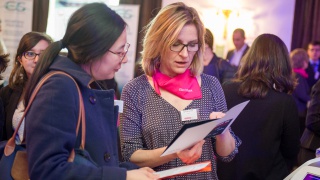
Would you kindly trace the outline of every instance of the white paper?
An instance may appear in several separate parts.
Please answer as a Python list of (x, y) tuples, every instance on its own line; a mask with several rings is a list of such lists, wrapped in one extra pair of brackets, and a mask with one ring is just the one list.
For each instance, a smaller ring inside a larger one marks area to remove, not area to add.
[(222, 133), (224, 133), (230, 126), (244, 108), (249, 102), (250, 101), (246, 101), (235, 106), (228, 111), (227, 111), (225, 116), (224, 117), (217, 120), (214, 120), (208, 123), (193, 127), (186, 130), (176, 139), (174, 143), (165, 150), (161, 156), (161, 157), (164, 156), (178, 152), (191, 147), (197, 143), (198, 142), (202, 140), (218, 125), (222, 123), (231, 119), (232, 122), (226, 127)]
[(156, 172), (154, 173), (160, 175), (160, 178), (163, 178), (180, 174), (191, 172), (198, 171), (204, 168), (210, 164), (210, 162), (205, 162), (203, 163), (199, 163), (191, 165), (183, 166), (175, 168), (174, 168), (167, 170)]
[(299, 180), (304, 179), (304, 178), (307, 174), (307, 173), (311, 174), (316, 175), (319, 177), (320, 177), (320, 157), (309, 160), (300, 166), (295, 170), (288, 175), (284, 180)]

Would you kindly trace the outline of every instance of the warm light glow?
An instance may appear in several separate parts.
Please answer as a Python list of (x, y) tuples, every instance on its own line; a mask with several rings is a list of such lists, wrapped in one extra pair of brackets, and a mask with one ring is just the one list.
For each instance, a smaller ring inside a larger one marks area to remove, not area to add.
[[(253, 20), (253, 12), (245, 9), (241, 9), (237, 8), (233, 10), (228, 8), (226, 9), (220, 9), (220, 5), (219, 8), (216, 7), (204, 9), (202, 11), (202, 19), (204, 24), (206, 28), (210, 29), (214, 35), (214, 43), (215, 47), (214, 51), (223, 58), (228, 50), (234, 48), (232, 40), (232, 34), (235, 28), (243, 28), (246, 33), (248, 40), (248, 35), (253, 34), (254, 31), (256, 31), (255, 27)], [(233, 7), (238, 7), (237, 5)]]
[(232, 11), (230, 10), (224, 9), (226, 10), (222, 10), (223, 13), (225, 17), (226, 21), (224, 27), (224, 31), (223, 38), (226, 39), (227, 38), (227, 34), (228, 24), (229, 17)]
[(239, 9), (239, 1), (237, 0), (220, 0), (219, 2), (218, 0), (216, 6), (220, 9), (225, 10), (229, 10), (233, 11), (237, 9)]

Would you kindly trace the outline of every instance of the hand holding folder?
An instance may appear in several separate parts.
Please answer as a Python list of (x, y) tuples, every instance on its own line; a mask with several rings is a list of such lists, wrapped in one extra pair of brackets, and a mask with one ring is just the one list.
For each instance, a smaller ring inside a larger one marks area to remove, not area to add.
[[(189, 148), (193, 146), (200, 141), (204, 139), (208, 136), (215, 136), (225, 132), (231, 125), (237, 117), (249, 102), (250, 101), (246, 101), (235, 106), (225, 113), (224, 117), (217, 119), (211, 119), (193, 123), (185, 124), (170, 143), (160, 157), (175, 153)], [(160, 175), (160, 178), (171, 178), (177, 176), (193, 173), (202, 172), (206, 172), (211, 171), (211, 161), (204, 161), (206, 162), (197, 163), (190, 165), (183, 166), (162, 171), (156, 172), (156, 174)]]
[(219, 134), (224, 133), (230, 126), (237, 117), (249, 102), (250, 101), (246, 101), (235, 106), (225, 113), (225, 115), (223, 118), (211, 120), (213, 119), (211, 119), (198, 122), (187, 124), (184, 125), (177, 134), (167, 147), (166, 149), (161, 156), (165, 156), (171, 154), (176, 153), (185, 149), (187, 149), (193, 146), (200, 141), (204, 139), (210, 134), (210, 136), (215, 136)]
[[(237, 117), (249, 102), (250, 101), (246, 101), (235, 106), (225, 113), (224, 117), (217, 119), (211, 119), (193, 123), (185, 124), (170, 143), (160, 157), (175, 153), (189, 148), (193, 146), (200, 141), (205, 139), (208, 135), (211, 136), (215, 136), (225, 132), (231, 125)], [(211, 171), (211, 161), (207, 161), (203, 162), (179, 167), (157, 172), (155, 173), (160, 175), (160, 178), (171, 178), (176, 176), (199, 172), (204, 172)]]

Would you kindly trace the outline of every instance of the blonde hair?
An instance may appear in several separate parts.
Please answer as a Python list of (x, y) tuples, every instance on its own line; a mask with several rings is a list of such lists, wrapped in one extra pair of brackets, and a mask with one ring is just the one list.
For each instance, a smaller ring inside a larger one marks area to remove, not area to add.
[(303, 68), (304, 66), (304, 62), (307, 62), (308, 64), (309, 58), (307, 53), (304, 49), (300, 48), (298, 48), (294, 50), (290, 53), (290, 57), (293, 68)]
[(193, 24), (196, 28), (198, 33), (198, 37), (199, 49), (195, 55), (190, 66), (191, 73), (196, 76), (200, 74), (203, 68), (202, 61), (203, 61), (202, 56), (204, 48), (204, 35), (205, 29), (203, 24), (197, 12), (194, 8), (187, 6), (181, 2), (177, 2), (179, 3), (174, 3), (162, 8), (155, 18), (145, 27), (145, 36), (143, 40), (143, 51), (141, 52), (142, 58), (142, 67), (144, 71), (147, 75), (152, 76), (159, 67), (160, 59), (165, 56), (168, 51), (170, 51), (170, 46), (176, 41), (179, 34), (182, 28), (186, 25)]

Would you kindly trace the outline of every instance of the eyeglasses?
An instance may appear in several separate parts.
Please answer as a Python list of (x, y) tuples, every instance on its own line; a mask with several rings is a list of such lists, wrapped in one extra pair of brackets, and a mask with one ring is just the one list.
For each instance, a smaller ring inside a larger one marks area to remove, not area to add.
[(122, 62), (127, 53), (130, 46), (129, 42), (128, 44), (127, 42), (124, 47), (124, 52), (114, 52), (110, 50), (107, 50), (110, 52), (114, 54), (119, 56), (121, 61)]
[(23, 55), (26, 59), (31, 60), (33, 60), (37, 57), (35, 56), (40, 56), (40, 53), (38, 54), (32, 51), (26, 51), (28, 52), (24, 52)]
[(180, 52), (186, 47), (188, 48), (186, 49), (190, 52), (195, 52), (199, 50), (199, 46), (198, 43), (192, 43), (186, 44), (178, 43), (174, 43), (174, 44), (170, 46), (170, 50), (176, 52)]

